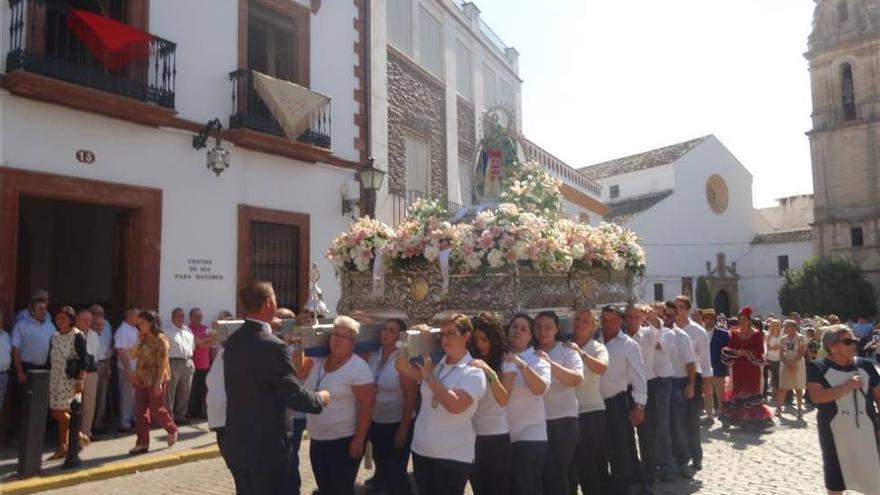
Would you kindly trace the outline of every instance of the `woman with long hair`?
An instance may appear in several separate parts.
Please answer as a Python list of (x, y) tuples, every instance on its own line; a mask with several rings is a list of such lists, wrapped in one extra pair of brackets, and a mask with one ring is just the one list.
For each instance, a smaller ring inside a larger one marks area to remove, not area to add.
[(732, 391), (727, 393), (722, 405), (720, 417), (725, 428), (731, 424), (753, 429), (763, 429), (773, 425), (772, 413), (764, 403), (761, 391), (761, 369), (766, 363), (764, 359), (764, 340), (760, 332), (755, 329), (748, 314), (741, 312), (738, 319), (738, 328), (731, 332), (728, 346), (722, 349), (723, 362), (733, 368), (731, 376), (733, 387)]
[[(51, 339), (49, 360), (50, 364), (49, 403), (52, 417), (58, 422), (58, 448), (49, 459), (61, 459), (67, 456), (70, 419), (70, 404), (76, 395), (83, 393), (87, 362), (86, 351), (86, 338), (82, 331), (75, 326), (76, 314), (71, 306), (62, 306), (55, 315), (56, 332)], [(79, 432), (81, 446), (89, 445), (89, 438)]]
[(474, 468), (470, 480), (474, 495), (506, 495), (510, 492), (509, 485), (510, 464), (511, 460), (509, 427), (504, 409), (510, 398), (509, 392), (516, 376), (516, 367), (503, 359), (507, 348), (500, 321), (492, 313), (483, 312), (472, 319), (474, 330), (474, 336), (469, 346), (471, 354), (475, 357), (472, 365), (482, 370), (487, 375), (488, 391), (479, 402), (473, 422), (476, 435)]
[(808, 352), (805, 337), (798, 332), (798, 324), (793, 320), (788, 319), (783, 322), (784, 334), (779, 341), (781, 349), (780, 359), (782, 364), (780, 371), (779, 385), (776, 395), (776, 416), (781, 417), (783, 404), (788, 391), (793, 389), (797, 402), (797, 418), (802, 419), (803, 399), (804, 389), (806, 385), (806, 357)]
[(512, 459), (511, 470), (510, 493), (514, 495), (531, 495), (543, 493), (542, 474), (548, 446), (546, 415), (543, 398), (551, 383), (551, 367), (547, 361), (539, 357), (531, 346), (534, 335), (534, 320), (527, 314), (521, 313), (513, 316), (506, 328), (509, 350), (505, 360), (515, 366), (517, 371), (505, 410), (510, 431)]
[(766, 349), (765, 358), (768, 364), (764, 369), (764, 395), (770, 397), (772, 387), (772, 395), (778, 394), (780, 373), (780, 352), (781, 348), (779, 343), (781, 336), (781, 328), (779, 320), (770, 317), (767, 322), (767, 332), (764, 336)]
[(416, 382), (400, 374), (395, 365), (397, 354), (405, 351), (396, 348), (402, 333), (406, 332), (407, 326), (404, 321), (396, 318), (387, 320), (384, 324), (379, 337), (380, 348), (369, 355), (368, 363), (374, 376), (376, 385), (376, 398), (368, 437), (373, 447), (373, 456), (375, 463), (375, 474), (370, 485), (383, 490), (390, 495), (409, 495), (412, 491), (407, 471), (412, 435), (412, 426), (415, 413), (417, 388)]
[(412, 446), (412, 460), (417, 488), (420, 495), (463, 495), (474, 462), (475, 454), (474, 446), (476, 435), (472, 421), (480, 401), (486, 392), (486, 380), (484, 371), (472, 365), (473, 359), (468, 350), (468, 345), (473, 336), (473, 327), (470, 320), (462, 314), (455, 314), (440, 322), (440, 341), (445, 356), (435, 365), (431, 355), (423, 354), (421, 363), (412, 365), (406, 353), (399, 353), (396, 362), (397, 371), (415, 381), (420, 381), (421, 404), (414, 431)]
[(177, 427), (165, 404), (165, 387), (170, 378), (169, 348), (170, 344), (161, 329), (161, 324), (158, 314), (154, 311), (143, 311), (138, 315), (137, 328), (139, 333), (138, 342), (129, 350), (130, 358), (138, 360), (133, 378), (134, 383), (135, 415), (137, 436), (136, 445), (128, 452), (134, 455), (149, 451), (151, 420), (155, 420), (168, 432), (167, 442), (169, 447), (176, 443), (178, 432)]
[(866, 494), (880, 494), (880, 454), (877, 447), (878, 419), (875, 406), (880, 402), (880, 375), (871, 360), (857, 357), (857, 340), (851, 330), (845, 325), (833, 325), (826, 329), (822, 337), (823, 345), (828, 357), (809, 362), (807, 374), (807, 387), (811, 400), (817, 407), (817, 427), (822, 455), (825, 486), (830, 495), (838, 495), (848, 490)]

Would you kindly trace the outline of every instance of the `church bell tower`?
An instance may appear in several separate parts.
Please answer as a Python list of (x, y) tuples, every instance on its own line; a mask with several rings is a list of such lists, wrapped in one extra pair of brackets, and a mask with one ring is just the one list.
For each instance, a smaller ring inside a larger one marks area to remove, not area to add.
[(843, 256), (855, 261), (880, 295), (880, 0), (815, 0), (813, 27), (805, 56), (808, 61), (812, 87), (812, 129), (808, 133), (810, 141), (815, 201), (813, 232), (814, 255), (823, 256)]

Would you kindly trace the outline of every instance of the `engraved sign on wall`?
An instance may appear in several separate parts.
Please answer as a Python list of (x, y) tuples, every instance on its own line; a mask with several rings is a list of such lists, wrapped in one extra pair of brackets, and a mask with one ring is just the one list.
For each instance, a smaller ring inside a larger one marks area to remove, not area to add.
[(179, 280), (188, 280), (215, 281), (223, 280), (224, 277), (222, 273), (216, 273), (213, 260), (209, 258), (189, 258), (186, 260), (187, 270), (185, 271), (174, 273), (174, 279)]

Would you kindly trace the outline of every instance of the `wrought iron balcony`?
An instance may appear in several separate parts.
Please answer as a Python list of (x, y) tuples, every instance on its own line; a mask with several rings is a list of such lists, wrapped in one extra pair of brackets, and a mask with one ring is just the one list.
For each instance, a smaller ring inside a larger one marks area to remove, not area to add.
[[(281, 137), (285, 137), (284, 129), (255, 89), (255, 77), (253, 71), (246, 69), (240, 69), (230, 73), (229, 77), (232, 84), (232, 113), (228, 124), (231, 129), (242, 128), (251, 129), (264, 133)], [(306, 129), (296, 137), (296, 141), (331, 150), (331, 106), (329, 98), (326, 103), (318, 107), (307, 116), (309, 123)]]
[(8, 0), (10, 8), (10, 42), (6, 65), (6, 72), (21, 70), (158, 105), (173, 109), (175, 105), (176, 44), (151, 34), (140, 52), (122, 62), (109, 63), (101, 60), (73, 33), (71, 18), (73, 11), (66, 0)]
[(392, 220), (394, 227), (406, 220), (409, 207), (417, 201), (421, 199), (438, 199), (443, 207), (444, 206), (451, 216), (454, 216), (458, 211), (462, 209), (463, 205), (447, 200), (445, 194), (431, 194), (416, 190), (407, 190), (401, 194), (399, 193), (392, 193)]

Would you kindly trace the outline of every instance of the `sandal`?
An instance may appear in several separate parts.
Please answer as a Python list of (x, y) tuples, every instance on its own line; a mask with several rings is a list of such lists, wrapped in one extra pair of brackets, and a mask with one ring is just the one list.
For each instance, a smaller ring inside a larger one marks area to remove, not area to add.
[(145, 453), (148, 451), (149, 447), (145, 445), (136, 445), (135, 447), (130, 450), (129, 449), (129, 454), (132, 455), (136, 455), (140, 454)]
[(67, 454), (67, 449), (59, 449), (54, 452), (53, 455), (48, 458), (48, 460), (56, 460), (66, 458)]

